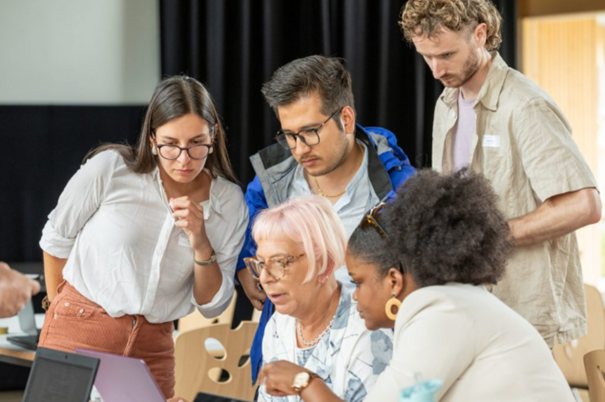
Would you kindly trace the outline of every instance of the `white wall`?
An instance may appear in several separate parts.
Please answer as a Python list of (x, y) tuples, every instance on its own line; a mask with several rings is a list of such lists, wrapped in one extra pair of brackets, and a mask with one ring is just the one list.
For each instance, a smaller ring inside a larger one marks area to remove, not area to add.
[(0, 104), (93, 104), (147, 104), (160, 77), (159, 12), (159, 2), (155, 0), (0, 0)]

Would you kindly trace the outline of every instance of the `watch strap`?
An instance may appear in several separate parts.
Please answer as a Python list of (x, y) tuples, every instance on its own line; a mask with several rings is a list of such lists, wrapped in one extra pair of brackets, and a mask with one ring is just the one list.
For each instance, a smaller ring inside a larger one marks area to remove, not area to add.
[(212, 253), (209, 259), (204, 261), (199, 261), (194, 258), (195, 265), (196, 264), (202, 266), (206, 266), (214, 264), (216, 261), (216, 256), (214, 251), (212, 251)]

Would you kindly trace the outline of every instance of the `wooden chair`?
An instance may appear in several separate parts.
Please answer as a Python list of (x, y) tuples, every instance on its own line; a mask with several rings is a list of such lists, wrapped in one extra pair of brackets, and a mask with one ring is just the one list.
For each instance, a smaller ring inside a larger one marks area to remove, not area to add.
[(253, 308), (253, 311), (251, 321), (259, 323), (262, 313), (262, 311), (255, 308)]
[(571, 387), (587, 389), (589, 385), (584, 364), (584, 356), (591, 351), (605, 349), (605, 311), (603, 305), (603, 300), (601, 295), (596, 287), (585, 284), (585, 290), (587, 305), (587, 334), (581, 338), (565, 344), (556, 344), (553, 350), (554, 358)]
[(605, 368), (605, 350), (596, 350), (586, 354), (583, 358), (586, 369), (586, 376), (588, 380), (588, 385), (591, 402), (605, 402), (605, 380), (603, 371)]
[[(176, 381), (175, 394), (193, 402), (198, 392), (206, 392), (229, 397), (252, 401), (254, 397), (256, 386), (251, 385), (251, 364), (248, 355), (258, 323), (243, 320), (236, 329), (230, 330), (230, 324), (217, 324), (182, 332), (177, 335), (175, 342), (175, 352), (176, 366), (175, 371)], [(214, 347), (208, 347), (208, 345), (216, 345), (218, 340), (223, 346), (225, 350), (218, 350)], [(214, 341), (210, 344), (209, 339)]]
[(234, 314), (237, 298), (237, 292), (234, 292), (233, 297), (229, 306), (222, 314), (214, 318), (205, 318), (197, 309), (188, 315), (179, 319), (178, 322), (178, 331), (183, 332), (211, 325), (220, 324), (227, 324), (232, 325)]

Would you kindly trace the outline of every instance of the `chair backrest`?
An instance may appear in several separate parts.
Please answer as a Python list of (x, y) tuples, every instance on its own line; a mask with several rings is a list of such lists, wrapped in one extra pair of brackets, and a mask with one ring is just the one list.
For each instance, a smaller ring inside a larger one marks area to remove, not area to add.
[(556, 361), (568, 382), (572, 386), (582, 388), (588, 387), (588, 381), (584, 364), (584, 355), (590, 351), (605, 349), (605, 311), (603, 305), (603, 300), (601, 295), (596, 287), (585, 284), (585, 291), (587, 303), (587, 323), (588, 329), (586, 335), (578, 339), (568, 343), (562, 344), (556, 344), (553, 350), (553, 354)]
[(230, 330), (230, 324), (218, 324), (179, 333), (175, 340), (175, 354), (176, 364), (175, 371), (176, 381), (175, 394), (188, 400), (194, 400), (198, 392), (205, 392), (239, 399), (253, 401), (256, 387), (251, 384), (251, 367), (249, 352), (258, 324), (250, 321), (242, 321), (236, 329)]
[(259, 322), (262, 315), (262, 311), (255, 308), (253, 308), (253, 311), (251, 321), (259, 323), (257, 322)]
[(605, 350), (596, 350), (586, 354), (583, 358), (586, 369), (586, 374), (588, 381), (588, 385), (591, 402), (605, 402), (605, 382), (603, 370), (605, 369)]
[(203, 327), (216, 324), (227, 324), (232, 325), (234, 314), (237, 298), (237, 292), (234, 292), (231, 302), (227, 309), (220, 315), (214, 318), (206, 318), (196, 309), (188, 315), (179, 319), (178, 322), (178, 328), (179, 332), (189, 331), (189, 330)]

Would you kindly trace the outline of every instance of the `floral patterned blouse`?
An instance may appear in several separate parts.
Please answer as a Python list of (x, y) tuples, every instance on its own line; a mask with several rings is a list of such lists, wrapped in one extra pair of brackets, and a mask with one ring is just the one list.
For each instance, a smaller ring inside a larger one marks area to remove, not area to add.
[[(352, 298), (352, 292), (341, 285), (341, 295), (335, 317), (329, 332), (312, 348), (301, 349), (296, 346), (296, 318), (275, 312), (267, 325), (263, 341), (263, 363), (284, 360), (299, 364), (304, 361), (305, 368), (319, 375), (337, 396), (348, 402), (357, 402), (363, 400), (375, 382), (378, 375), (384, 370), (391, 359), (393, 347), (392, 340), (392, 331), (388, 330), (369, 331), (356, 310), (357, 304)], [(274, 402), (296, 402), (301, 400), (297, 394), (284, 397), (274, 397), (266, 393), (265, 386), (260, 386), (258, 400)]]

